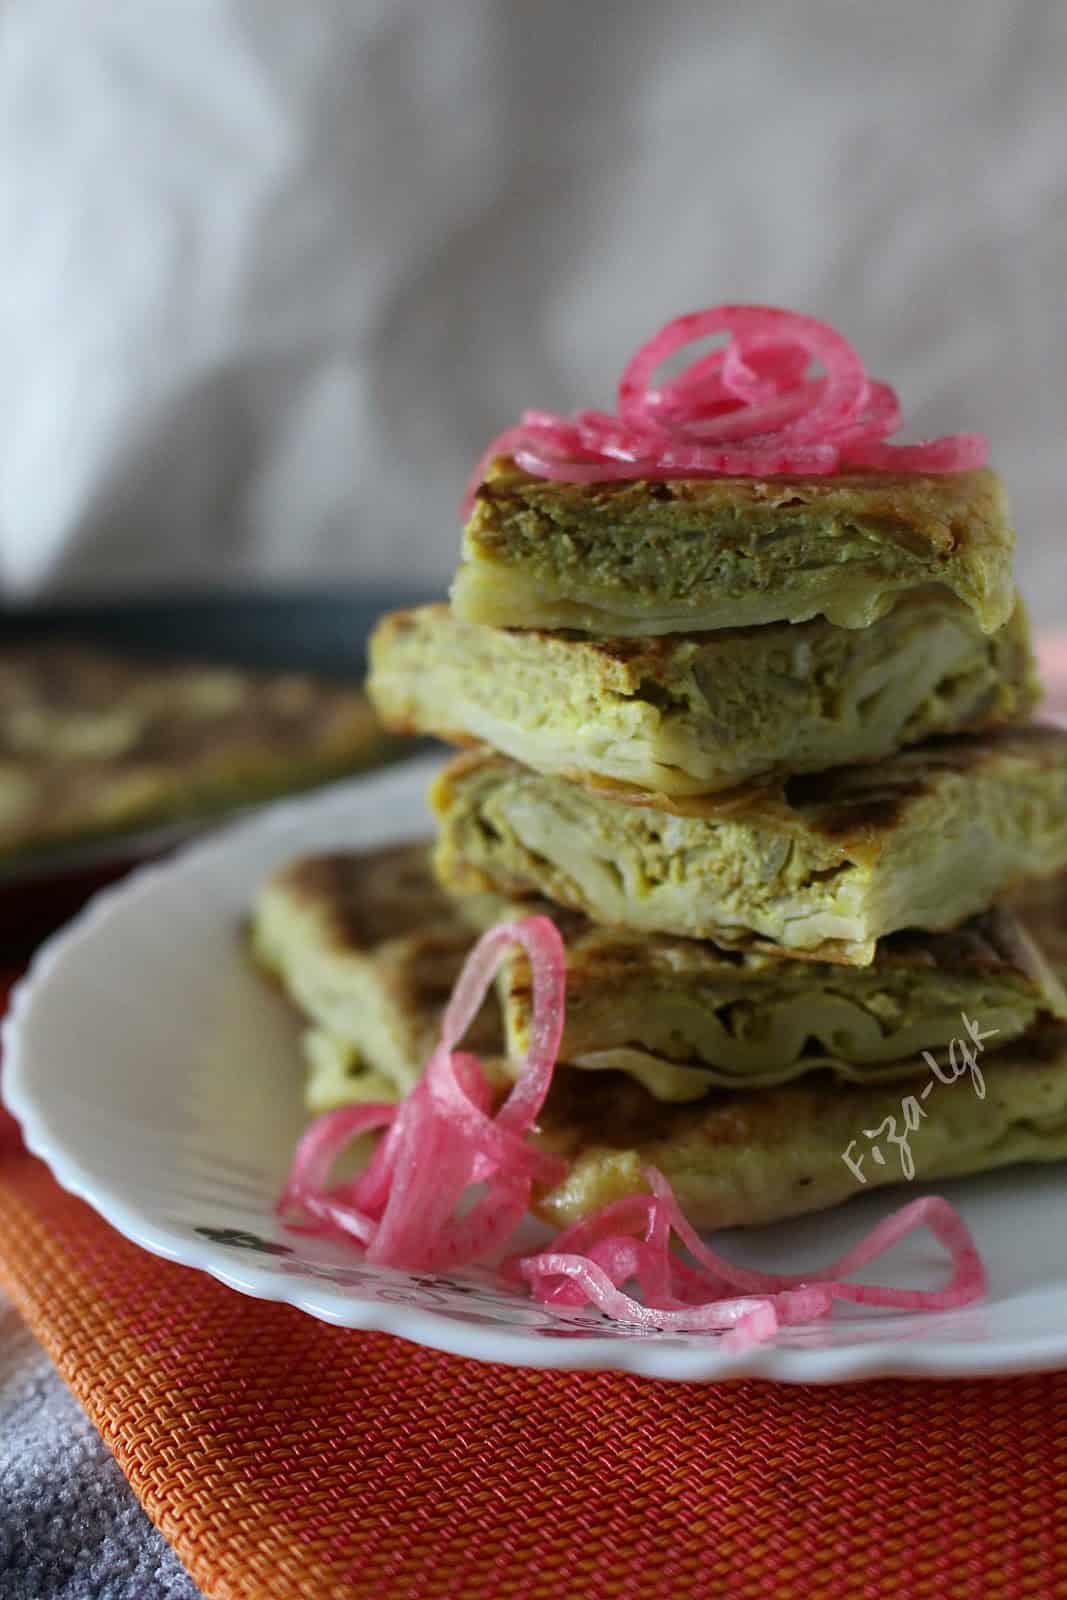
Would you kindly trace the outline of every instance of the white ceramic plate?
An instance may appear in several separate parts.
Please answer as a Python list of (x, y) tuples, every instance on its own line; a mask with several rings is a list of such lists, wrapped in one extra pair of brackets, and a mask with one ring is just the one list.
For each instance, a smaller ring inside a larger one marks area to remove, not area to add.
[[(62, 1185), (85, 1198), (120, 1232), (152, 1252), (207, 1271), (238, 1291), (294, 1305), (333, 1324), (384, 1330), (464, 1356), (543, 1367), (611, 1367), (680, 1380), (756, 1375), (785, 1381), (832, 1382), (886, 1374), (937, 1376), (1010, 1372), (1067, 1364), (1067, 1169), (1019, 1169), (941, 1188), (963, 1209), (990, 1267), (989, 1301), (960, 1313), (934, 1315), (845, 1312), (823, 1328), (787, 1330), (772, 1344), (735, 1355), (713, 1338), (619, 1328), (594, 1313), (545, 1313), (476, 1272), (445, 1277), (368, 1267), (341, 1246), (286, 1233), (271, 1213), (302, 1120), (296, 1024), (287, 1007), (247, 967), (237, 942), (241, 921), (259, 884), (272, 868), (300, 853), (336, 847), (370, 847), (427, 833), (422, 795), (433, 764), (422, 761), (286, 802), (108, 890), (42, 950), (16, 994), (5, 1030), (4, 1098)], [(726, 1248), (757, 1265), (832, 1259), (919, 1184), (894, 1193), (862, 1195), (829, 1215), (725, 1238)], [(882, 1274), (901, 1282), (932, 1281), (941, 1264), (922, 1235), (899, 1250)], [(941, 1092), (971, 1093), (965, 1080)]]

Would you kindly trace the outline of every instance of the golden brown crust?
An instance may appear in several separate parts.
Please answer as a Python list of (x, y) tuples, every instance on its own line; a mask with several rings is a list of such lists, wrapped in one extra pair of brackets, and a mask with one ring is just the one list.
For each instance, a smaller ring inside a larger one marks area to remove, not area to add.
[(511, 510), (517, 505), (576, 507), (592, 504), (612, 508), (623, 514), (644, 504), (688, 506), (702, 511), (729, 508), (741, 517), (755, 508), (809, 506), (831, 514), (859, 512), (878, 525), (886, 538), (914, 551), (954, 554), (986, 539), (1004, 520), (1002, 492), (997, 474), (989, 468), (950, 474), (904, 474), (867, 470), (829, 476), (785, 476), (765, 479), (728, 477), (655, 481), (636, 479), (590, 485), (567, 484), (534, 477), (522, 471), (510, 457), (500, 457), (491, 464), (475, 498), (487, 507)]
[(300, 858), (279, 871), (272, 881), (293, 903), (316, 912), (334, 950), (364, 952), (387, 939), (417, 935), (433, 925), (456, 926), (459, 943), (470, 943), (470, 936), (457, 919), (455, 909), (431, 874), (426, 845), (401, 845), (368, 852), (340, 852)]
[[(705, 941), (681, 940), (665, 935), (629, 935), (621, 930), (599, 929), (580, 914), (538, 902), (529, 908), (550, 917), (578, 958), (569, 967), (569, 980), (597, 990), (621, 989), (633, 979), (647, 979), (651, 969), (676, 974), (680, 966), (691, 979), (696, 973), (712, 981), (718, 971), (727, 975), (741, 967), (763, 968), (781, 961), (780, 955), (768, 956), (721, 948)], [(1047, 975), (1025, 926), (1007, 908), (995, 907), (954, 929), (942, 932), (903, 930), (880, 939), (874, 962), (862, 972), (930, 972), (977, 977), (1022, 976), (1041, 989)], [(509, 992), (520, 999), (531, 999), (533, 990), (528, 964), (520, 959), (509, 976)], [(821, 981), (814, 971), (812, 985)]]
[[(871, 849), (878, 839), (899, 825), (911, 806), (929, 793), (943, 774), (970, 775), (1012, 760), (1022, 760), (1040, 769), (1052, 770), (1067, 765), (1067, 731), (1047, 724), (1029, 724), (979, 735), (964, 735), (934, 740), (870, 766), (842, 767), (766, 785), (749, 785), (712, 795), (670, 796), (598, 779), (580, 786), (626, 805), (695, 819), (741, 817), (756, 823), (764, 821), (813, 833), (841, 851), (841, 857)], [(482, 746), (465, 751), (452, 760), (439, 781), (443, 784), (460, 781), (470, 772), (495, 766), (515, 766), (511, 759)]]

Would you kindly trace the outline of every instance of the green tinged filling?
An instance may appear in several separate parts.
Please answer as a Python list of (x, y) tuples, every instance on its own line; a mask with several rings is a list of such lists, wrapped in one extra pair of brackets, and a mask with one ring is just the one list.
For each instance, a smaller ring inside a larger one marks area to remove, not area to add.
[[(561, 1059), (578, 1066), (624, 1069), (641, 1078), (659, 1099), (693, 1099), (713, 1087), (760, 1087), (784, 1083), (823, 1066), (839, 1077), (867, 1082), (890, 1081), (916, 1074), (921, 1068), (924, 1049), (940, 1056), (964, 1029), (963, 1015), (980, 1020), (984, 1032), (995, 1032), (995, 1049), (1026, 1034), (1049, 1004), (1064, 1016), (1062, 996), (1045, 999), (1021, 978), (982, 979), (944, 973), (838, 974), (837, 980), (813, 963), (808, 984), (768, 974), (742, 998), (719, 992), (712, 983), (702, 991), (655, 987), (635, 974), (625, 985), (598, 993), (583, 992), (580, 984), (571, 991)], [(507, 1001), (509, 1053), (518, 1060), (526, 1047), (530, 1016), (527, 996), (513, 994)], [(688, 1069), (680, 1076), (670, 1070), (673, 1065)]]
[(369, 688), (388, 726), (485, 742), (540, 771), (590, 774), (672, 795), (709, 792), (767, 776), (821, 770), (848, 761), (872, 761), (933, 735), (1022, 717), (1035, 701), (1037, 688), (1022, 605), (1003, 630), (984, 636), (971, 612), (948, 594), (925, 591), (905, 597), (888, 616), (865, 630), (843, 630), (821, 620), (636, 641), (594, 641), (539, 632), (510, 631), (461, 622), (439, 605), (384, 619), (372, 643)]
[(624, 631), (661, 632), (685, 626), (717, 627), (824, 615), (842, 627), (865, 627), (885, 613), (899, 592), (935, 582), (953, 590), (977, 613), (986, 632), (1003, 625), (1011, 611), (1010, 561), (1012, 540), (997, 479), (987, 472), (905, 482), (873, 475), (831, 480), (719, 480), (715, 482), (576, 487), (529, 480), (503, 462), (490, 471), (465, 534), (464, 560), (452, 593), (458, 613), (469, 620), (508, 625), (583, 627), (602, 632), (633, 618), (641, 625)]
[(1017, 882), (1067, 867), (1067, 739), (1013, 736), (904, 753), (882, 766), (796, 780), (788, 807), (760, 800), (734, 812), (680, 815), (654, 807), (627, 804), (495, 759), (460, 760), (435, 786), (433, 800), (441, 824), (436, 859), (442, 881), (457, 891), (489, 887), (504, 893), (537, 893), (612, 926), (737, 942), (759, 937), (783, 947), (867, 965), (879, 937), (903, 927), (946, 928), (972, 916)]

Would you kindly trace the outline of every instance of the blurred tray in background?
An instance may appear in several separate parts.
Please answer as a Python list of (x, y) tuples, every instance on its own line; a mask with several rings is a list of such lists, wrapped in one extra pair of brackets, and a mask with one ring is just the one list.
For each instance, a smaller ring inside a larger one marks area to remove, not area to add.
[[(381, 611), (424, 596), (366, 588), (320, 592), (190, 595), (93, 604), (72, 603), (27, 610), (0, 610), (0, 649), (72, 642), (136, 660), (222, 666), (262, 672), (300, 672), (358, 685), (364, 676), (367, 635)], [(188, 839), (263, 803), (263, 799), (237, 800), (196, 813), (155, 818), (144, 825), (42, 847), (0, 863), (0, 956), (19, 955), (71, 915), (96, 888), (118, 877), (132, 865), (163, 855)], [(393, 740), (387, 754), (394, 759), (399, 752)]]
[(243, 593), (188, 594), (97, 603), (72, 602), (29, 609), (0, 607), (0, 644), (67, 637), (141, 655), (196, 661), (215, 661), (253, 668), (284, 668), (358, 679), (364, 674), (366, 639), (381, 611), (430, 599), (424, 590), (334, 586), (331, 590)]

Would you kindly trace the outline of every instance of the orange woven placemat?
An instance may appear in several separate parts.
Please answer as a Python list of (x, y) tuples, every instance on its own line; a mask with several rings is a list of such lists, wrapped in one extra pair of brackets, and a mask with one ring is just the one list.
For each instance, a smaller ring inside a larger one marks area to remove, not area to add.
[(846, 1389), (658, 1384), (621, 1375), (546, 1373), (476, 1365), (379, 1335), (331, 1328), (292, 1309), (243, 1298), (195, 1271), (158, 1260), (123, 1240), (22, 1150), (8, 1118), (0, 1131), (0, 1277), (107, 1441), (148, 1513), (209, 1597), (274, 1600), (655, 1600), (690, 1596), (951, 1597), (1067, 1596), (1067, 1374), (968, 1383), (879, 1383)]

